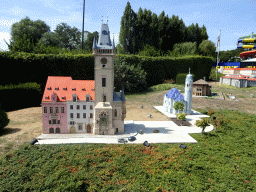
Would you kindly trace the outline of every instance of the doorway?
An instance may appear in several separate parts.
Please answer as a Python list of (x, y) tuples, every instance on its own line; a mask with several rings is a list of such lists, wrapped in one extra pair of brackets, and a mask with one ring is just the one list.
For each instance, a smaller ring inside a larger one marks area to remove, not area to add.
[(91, 133), (91, 125), (89, 123), (87, 126), (87, 133)]

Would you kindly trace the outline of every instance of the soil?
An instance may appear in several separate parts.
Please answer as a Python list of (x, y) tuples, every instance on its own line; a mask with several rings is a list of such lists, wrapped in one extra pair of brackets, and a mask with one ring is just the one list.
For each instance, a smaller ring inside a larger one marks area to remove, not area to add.
[(191, 125), (188, 121), (184, 120), (186, 121), (179, 120), (176, 118), (170, 118), (170, 120), (174, 122), (177, 126), (190, 126)]
[[(3, 133), (0, 136), (0, 154), (6, 152), (11, 149), (17, 149), (21, 145), (25, 143), (30, 142), (42, 134), (42, 110), (40, 106), (36, 107), (28, 108), (10, 112), (7, 112), (10, 122)], [(256, 98), (251, 98), (249, 94), (254, 94), (256, 97), (256, 87), (252, 88), (241, 88), (243, 89), (228, 87), (229, 86), (220, 85), (216, 82), (209, 82), (212, 86), (212, 92), (220, 94), (221, 92), (234, 95), (239, 101), (222, 100), (218, 99), (209, 99), (202, 97), (192, 97), (192, 109), (196, 110), (199, 109), (211, 109), (215, 110), (222, 109), (238, 110), (241, 112), (256, 114)], [(126, 95), (126, 110), (127, 112), (125, 120), (144, 121), (169, 121), (170, 119), (155, 109), (154, 106), (158, 106), (163, 105), (163, 97), (169, 90), (165, 91), (150, 93), (144, 95), (140, 95), (139, 97)], [(149, 112), (153, 117), (147, 117)], [(175, 122), (176, 117), (172, 120)], [(176, 121), (176, 125), (180, 123)], [(140, 106), (143, 105), (143, 108)]]

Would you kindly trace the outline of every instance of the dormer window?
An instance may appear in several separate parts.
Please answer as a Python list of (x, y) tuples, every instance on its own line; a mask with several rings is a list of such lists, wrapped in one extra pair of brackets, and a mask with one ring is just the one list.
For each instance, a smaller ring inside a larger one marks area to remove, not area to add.
[(45, 96), (45, 99), (49, 99), (48, 95), (46, 98)]
[(76, 91), (76, 88), (72, 88), (72, 91)]
[(90, 95), (86, 95), (86, 102), (89, 102), (90, 100)]
[(65, 98), (67, 97), (62, 97), (63, 100), (67, 99)]
[(55, 90), (59, 90), (59, 87), (56, 87)]
[(82, 88), (82, 91), (85, 91), (85, 88)]
[(63, 87), (63, 90), (67, 90), (66, 86), (64, 89)]
[(73, 98), (73, 102), (77, 102), (77, 97), (78, 96), (74, 95), (71, 97)]
[(51, 87), (48, 87), (47, 90), (51, 90)]

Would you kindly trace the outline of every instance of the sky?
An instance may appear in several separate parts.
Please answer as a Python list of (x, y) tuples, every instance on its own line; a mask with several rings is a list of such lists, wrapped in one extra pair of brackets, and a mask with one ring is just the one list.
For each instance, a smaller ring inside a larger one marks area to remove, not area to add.
[[(210, 40), (217, 45), (217, 38), (221, 29), (220, 44), (220, 51), (223, 51), (236, 49), (238, 37), (249, 35), (253, 32), (256, 33), (254, 26), (256, 19), (256, 0), (129, 0), (131, 7), (137, 14), (139, 8), (150, 10), (158, 15), (163, 11), (168, 14), (169, 18), (173, 15), (178, 16), (182, 19), (186, 26), (198, 23), (199, 27), (205, 26)], [(83, 13), (83, 0), (7, 0), (0, 0), (0, 50), (8, 51), (8, 47), (4, 41), (4, 38), (9, 44), (11, 37), (11, 28), (12, 24), (16, 23), (28, 16), (32, 21), (42, 20), (49, 26), (51, 31), (55, 30), (57, 25), (63, 22), (67, 23), (70, 27), (75, 27), (82, 31)], [(116, 45), (119, 43), (119, 35), (121, 24), (121, 20), (128, 0), (113, 0), (109, 1), (103, 0), (85, 0), (85, 11), (84, 30), (91, 32), (100, 31), (102, 22), (108, 24), (112, 40), (114, 32), (114, 38)]]

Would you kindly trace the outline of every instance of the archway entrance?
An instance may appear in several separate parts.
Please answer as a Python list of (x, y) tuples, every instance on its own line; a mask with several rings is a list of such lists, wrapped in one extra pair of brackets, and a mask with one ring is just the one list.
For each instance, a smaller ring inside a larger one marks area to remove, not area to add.
[(74, 126), (71, 126), (70, 129), (70, 133), (76, 133), (76, 130)]
[(91, 125), (89, 123), (87, 126), (87, 133), (91, 133)]

